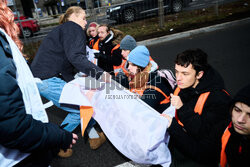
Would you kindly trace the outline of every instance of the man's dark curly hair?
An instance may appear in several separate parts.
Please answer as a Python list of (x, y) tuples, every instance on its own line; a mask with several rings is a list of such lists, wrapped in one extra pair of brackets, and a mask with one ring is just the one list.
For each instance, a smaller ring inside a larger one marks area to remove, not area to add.
[(208, 67), (207, 58), (207, 54), (203, 51), (200, 49), (190, 49), (185, 51), (181, 53), (180, 53), (176, 56), (175, 63), (175, 64), (180, 65), (186, 67), (187, 67), (191, 64), (195, 70), (197, 75), (200, 71), (204, 71), (204, 73), (205, 73)]

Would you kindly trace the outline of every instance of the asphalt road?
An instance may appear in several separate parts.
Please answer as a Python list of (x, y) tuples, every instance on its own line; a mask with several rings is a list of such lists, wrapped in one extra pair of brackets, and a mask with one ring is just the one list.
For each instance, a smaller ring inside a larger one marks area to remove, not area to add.
[(223, 29), (208, 33), (204, 33), (187, 38), (159, 44), (159, 45), (150, 46), (149, 48), (154, 59), (159, 64), (161, 68), (169, 68), (173, 70), (174, 65), (173, 63), (176, 55), (181, 52), (187, 49), (194, 48), (199, 48), (205, 51), (208, 55), (208, 59), (209, 63), (213, 66), (220, 72), (224, 79), (227, 90), (233, 95), (241, 87), (242, 87), (248, 83), (250, 83), (250, 70), (249, 66), (250, 58), (250, 23), (248, 22), (247, 24), (243, 24), (231, 27), (227, 27)]
[[(161, 68), (169, 68), (173, 70), (174, 64), (173, 62), (176, 55), (184, 50), (192, 48), (200, 48), (208, 54), (209, 63), (220, 72), (224, 79), (227, 90), (233, 95), (235, 94), (237, 90), (250, 82), (250, 70), (249, 66), (250, 58), (250, 22), (234, 26), (208, 33), (201, 34), (182, 39), (161, 43), (156, 45), (148, 46), (151, 55)], [(56, 158), (51, 165), (53, 167), (112, 167), (123, 163), (129, 160), (120, 154), (112, 145), (108, 140), (102, 147), (97, 150), (90, 150), (88, 142), (81, 137), (80, 129), (79, 128), (74, 131), (78, 134), (79, 138), (76, 145), (73, 148), (74, 152), (72, 157), (64, 159), (60, 158)], [(67, 113), (55, 107), (50, 107), (47, 111), (51, 122), (60, 124)], [(131, 165), (119, 165), (124, 166), (131, 167)]]
[[(220, 4), (218, 5), (224, 4), (235, 1), (238, 1), (236, 0), (193, 0), (187, 7), (183, 8), (183, 11), (189, 11), (197, 9), (206, 8), (207, 8), (211, 6), (215, 6), (215, 4)], [(34, 36), (30, 38), (22, 39), (23, 42), (26, 43), (37, 41), (39, 41), (43, 39), (52, 29), (56, 27), (57, 26), (51, 26), (47, 27), (41, 28), (41, 30), (35, 33), (34, 32)], [(113, 25), (111, 24), (116, 24), (116, 21), (114, 20), (109, 20), (106, 15), (101, 15), (103, 16), (98, 16), (92, 17), (86, 21), (88, 21), (88, 23), (94, 22), (92, 21), (99, 23), (103, 23)], [(59, 19), (55, 19), (56, 23), (58, 20)]]

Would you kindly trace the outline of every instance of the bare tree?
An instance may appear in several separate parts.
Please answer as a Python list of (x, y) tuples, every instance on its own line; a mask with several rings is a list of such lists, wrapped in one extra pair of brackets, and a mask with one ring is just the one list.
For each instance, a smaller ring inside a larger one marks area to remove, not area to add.
[(159, 27), (162, 28), (163, 28), (164, 24), (164, 13), (163, 4), (163, 0), (158, 0), (158, 7), (159, 11), (158, 9), (159, 21)]

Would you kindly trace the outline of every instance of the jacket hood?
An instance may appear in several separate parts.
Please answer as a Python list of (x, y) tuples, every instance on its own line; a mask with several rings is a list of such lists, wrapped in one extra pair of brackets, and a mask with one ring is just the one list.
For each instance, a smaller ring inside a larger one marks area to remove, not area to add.
[(207, 71), (200, 80), (198, 85), (196, 86), (195, 90), (198, 94), (210, 91), (210, 92), (216, 90), (221, 90), (225, 89), (224, 82), (223, 78), (222, 77), (213, 67), (209, 66)]
[(121, 31), (117, 29), (110, 29), (113, 31), (114, 35), (114, 40), (112, 41), (114, 45), (120, 44), (121, 41), (124, 37), (124, 33)]
[(108, 36), (104, 39), (104, 43), (107, 43), (113, 39), (114, 35), (113, 31), (111, 30), (109, 35), (106, 35)]

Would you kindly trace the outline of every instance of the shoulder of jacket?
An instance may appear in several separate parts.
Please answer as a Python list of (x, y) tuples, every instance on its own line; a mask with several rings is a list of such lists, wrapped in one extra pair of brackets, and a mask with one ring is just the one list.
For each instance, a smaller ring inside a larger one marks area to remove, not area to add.
[(12, 54), (10, 46), (7, 40), (5, 35), (1, 32), (0, 33), (0, 46), (3, 50), (5, 53), (7, 57), (12, 57)]
[(76, 35), (80, 35), (76, 33), (81, 33), (85, 34), (84, 31), (81, 26), (71, 21), (67, 21), (69, 22), (63, 23), (64, 24), (60, 25), (60, 28), (63, 32), (64, 30), (68, 31), (65, 33), (69, 33), (71, 32), (75, 34)]
[(12, 64), (14, 62), (10, 61), (12, 60), (12, 54), (10, 46), (6, 38), (5, 34), (0, 31), (0, 69), (5, 68), (7, 66)]
[[(231, 101), (231, 96), (227, 94), (224, 90), (214, 90), (216, 91), (211, 91), (208, 96), (206, 102), (207, 100), (208, 104), (219, 105), (217, 104), (222, 105), (228, 105)], [(204, 93), (206, 93), (205, 91)]]

